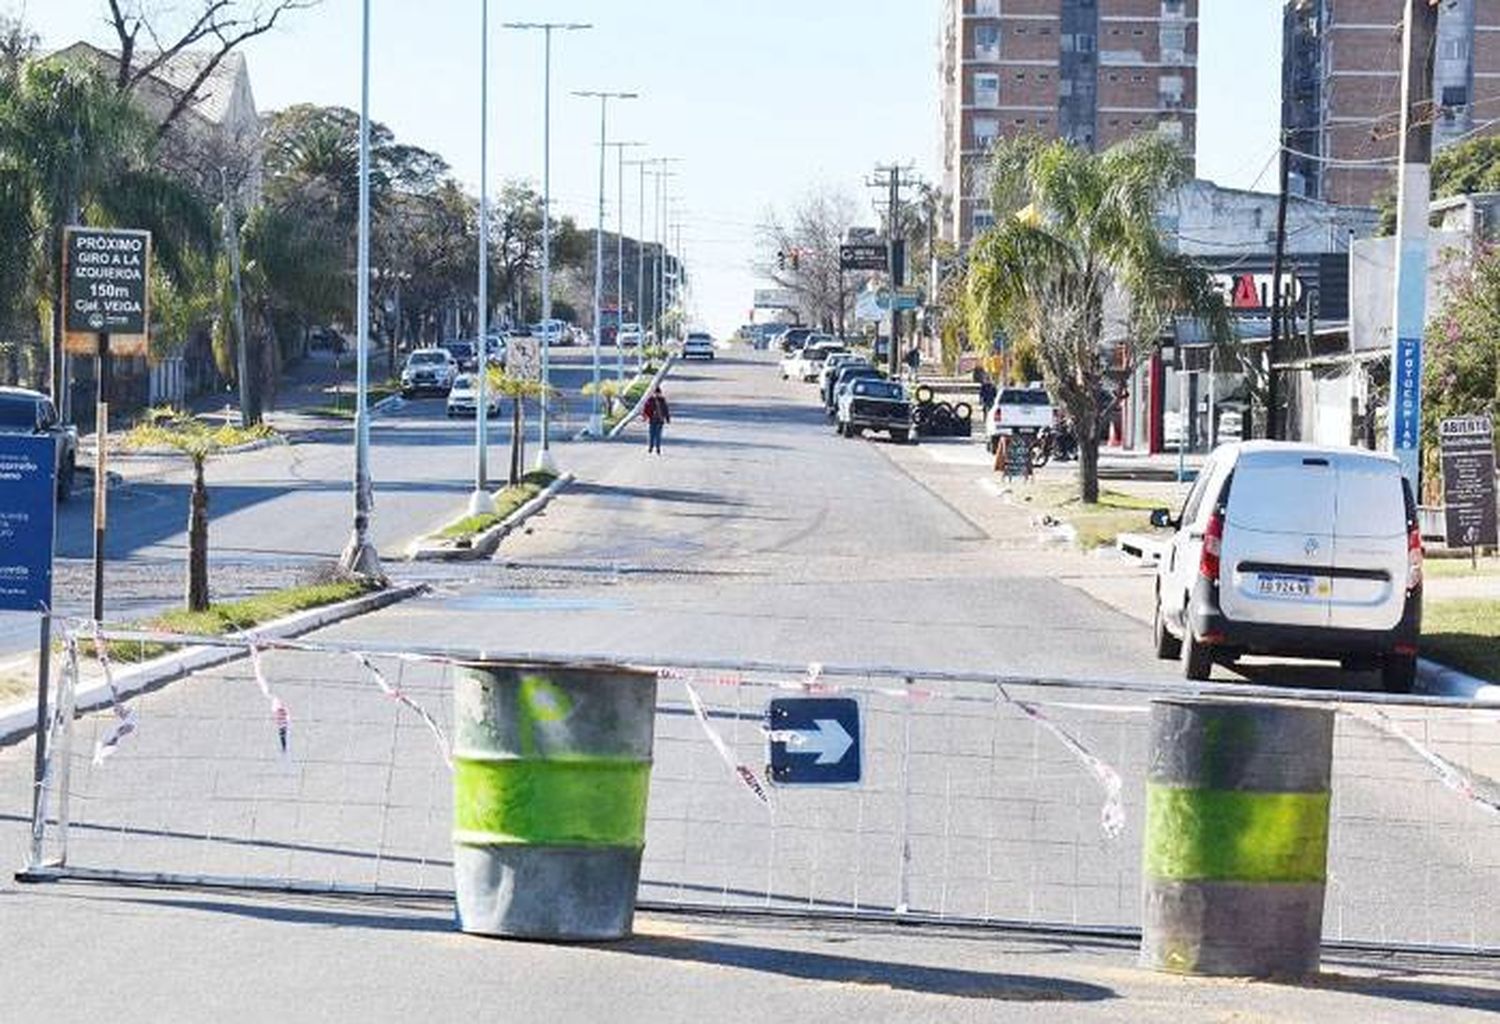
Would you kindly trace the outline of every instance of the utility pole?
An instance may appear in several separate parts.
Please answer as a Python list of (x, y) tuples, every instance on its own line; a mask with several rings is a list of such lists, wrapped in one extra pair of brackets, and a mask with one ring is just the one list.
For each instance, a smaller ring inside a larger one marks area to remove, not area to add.
[(637, 359), (636, 364), (638, 373), (643, 365), (644, 357), (646, 323), (645, 310), (645, 227), (646, 207), (645, 190), (646, 168), (653, 161), (645, 159), (637, 161), (629, 161), (629, 165), (637, 167), (639, 171), (637, 257), (637, 282), (635, 312), (635, 320), (639, 328), (636, 350)]
[[(624, 366), (623, 348), (620, 341), (620, 332), (624, 322), (624, 252), (623, 235), (624, 213), (624, 152), (626, 148), (644, 146), (642, 142), (613, 142), (608, 144), (616, 148), (618, 168), (617, 193), (617, 231), (616, 292), (617, 306), (615, 339), (617, 379), (623, 388)], [(637, 308), (637, 319), (640, 312)]]
[(488, 72), (489, 0), (481, 0), (481, 17), (480, 164), (480, 187), (476, 349), (477, 359), (475, 389), (475, 484), (469, 500), (468, 510), (471, 516), (493, 513), (495, 508), (488, 481), (488, 328), (489, 302), (488, 279), (489, 235), (488, 146)]
[(583, 98), (597, 98), (600, 102), (598, 214), (596, 232), (595, 277), (593, 312), (593, 385), (589, 431), (590, 437), (599, 438), (603, 432), (599, 393), (601, 382), (602, 303), (603, 283), (603, 239), (605, 208), (605, 165), (607, 141), (607, 108), (609, 99), (635, 99), (638, 93), (586, 90), (574, 91), (574, 95)]
[(239, 377), (240, 425), (247, 428), (251, 423), (251, 387), (249, 373), (248, 342), (245, 329), (241, 272), (240, 248), (236, 225), (236, 217), (227, 175), (227, 169), (221, 166), (220, 175), (223, 198), (223, 228), (230, 267), (232, 288), (234, 297), (233, 320), (238, 352), (237, 373)]
[(1268, 345), (1266, 435), (1270, 439), (1285, 439), (1281, 414), (1282, 400), (1281, 372), (1278, 366), (1281, 358), (1282, 310), (1282, 274), (1285, 251), (1290, 162), (1287, 150), (1287, 137), (1284, 129), (1280, 134), (1279, 161), (1279, 190), (1276, 233), (1271, 280), (1270, 332)]
[(894, 377), (900, 373), (900, 328), (901, 318), (896, 294), (900, 275), (900, 262), (905, 253), (900, 252), (899, 221), (903, 168), (895, 163), (887, 167), (877, 167), (877, 174), (884, 174), (886, 178), (869, 182), (871, 187), (884, 187), (888, 189), (887, 226), (887, 260), (890, 324), (890, 339), (887, 365), (889, 374)]
[(543, 169), (543, 261), (541, 279), (543, 336), (540, 340), (542, 396), (540, 400), (538, 469), (555, 472), (556, 467), (550, 451), (550, 351), (548, 341), (552, 315), (551, 288), (550, 148), (550, 99), (552, 34), (555, 30), (578, 31), (591, 29), (592, 25), (586, 23), (536, 22), (507, 22), (502, 25), (505, 29), (525, 31), (542, 31), (544, 36)]
[(370, 129), (369, 106), (370, 56), (370, 0), (364, 0), (361, 39), (361, 86), (357, 254), (355, 460), (354, 488), (355, 508), (353, 531), (340, 560), (340, 567), (345, 573), (371, 579), (383, 578), (377, 551), (369, 538), (369, 524), (373, 507), (373, 490), (369, 460), (368, 383), (370, 196)]
[(1391, 361), (1389, 426), (1391, 447), (1417, 500), (1421, 501), (1420, 472), (1422, 342), (1425, 324), (1432, 115), (1432, 83), (1438, 16), (1436, 0), (1407, 0), (1404, 24), (1400, 162), (1397, 203), (1396, 266)]

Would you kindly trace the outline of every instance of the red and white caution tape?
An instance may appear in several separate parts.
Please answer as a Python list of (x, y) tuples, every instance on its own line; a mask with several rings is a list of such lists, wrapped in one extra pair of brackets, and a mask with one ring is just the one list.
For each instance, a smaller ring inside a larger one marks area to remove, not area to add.
[(255, 680), (262, 694), (267, 700), (281, 755), (285, 759), (290, 759), (290, 742), (291, 714), (286, 704), (275, 694), (271, 691), (264, 672), (260, 648), (254, 642), (248, 647)]
[[(114, 719), (110, 726), (96, 741), (92, 761), (95, 766), (102, 765), (105, 760), (118, 749), (121, 742), (138, 729), (137, 719), (134, 709), (124, 703), (115, 681), (106, 641), (99, 623), (95, 620), (92, 624), (92, 636), (96, 657), (101, 667), (107, 687), (111, 696), (111, 709)], [(76, 658), (76, 644), (71, 648)]]
[(429, 712), (411, 698), (401, 689), (390, 684), (382, 671), (364, 653), (355, 653), (354, 657), (365, 669), (379, 688), (389, 697), (406, 707), (418, 716), (435, 739), (444, 762), (451, 771), (453, 767), (450, 744), (441, 727)]
[(713, 726), (702, 701), (696, 690), (690, 682), (683, 680), (683, 685), (697, 720), (720, 757), (742, 783), (760, 803), (769, 810), (773, 810), (769, 792), (752, 770), (737, 760), (727, 743)]
[(1433, 769), (1444, 786), (1491, 813), (1500, 814), (1500, 782), (1476, 772), (1465, 771), (1412, 737), (1382, 710), (1377, 709), (1370, 713), (1346, 710), (1355, 719), (1403, 743)]
[(1101, 830), (1108, 839), (1117, 839), (1123, 834), (1126, 821), (1122, 796), (1123, 783), (1120, 775), (1108, 764), (1088, 750), (1082, 743), (1061, 726), (1049, 718), (1034, 704), (1014, 699), (1001, 687), (999, 691), (1002, 697), (1050, 733), (1083, 764), (1103, 790), (1105, 798), (1101, 811)]

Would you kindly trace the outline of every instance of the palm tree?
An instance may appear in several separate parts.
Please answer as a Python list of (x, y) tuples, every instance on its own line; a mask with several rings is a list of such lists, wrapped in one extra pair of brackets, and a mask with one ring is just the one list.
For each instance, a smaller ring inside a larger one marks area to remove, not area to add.
[(1033, 347), (1049, 389), (1067, 410), (1079, 442), (1079, 486), (1083, 502), (1098, 502), (1098, 457), (1100, 426), (1111, 373), (1135, 370), (1177, 315), (1197, 316), (1211, 342), (1229, 337), (1228, 314), (1206, 271), (1165, 246), (1155, 219), (1162, 199), (1189, 178), (1188, 160), (1176, 144), (1157, 136), (1143, 135), (1096, 154), (1056, 141), (1023, 138), (1001, 142), (993, 153), (990, 166), (996, 225), (977, 239), (970, 253), (966, 283), (971, 335), (987, 338), (1002, 327), (1012, 340)]

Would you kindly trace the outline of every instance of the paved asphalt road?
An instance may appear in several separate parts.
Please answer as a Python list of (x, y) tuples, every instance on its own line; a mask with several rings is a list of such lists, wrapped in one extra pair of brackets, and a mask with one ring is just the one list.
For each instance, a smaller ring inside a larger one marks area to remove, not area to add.
[[(328, 630), (333, 640), (618, 655), (655, 664), (705, 658), (878, 663), (1175, 682), (1176, 672), (1153, 661), (1140, 626), (1059, 579), (1058, 559), (1025, 536), (993, 538), (894, 466), (880, 443), (837, 439), (803, 388), (779, 382), (762, 356), (680, 366), (668, 381), (675, 412), (662, 456), (647, 455), (641, 431), (616, 444), (561, 445), (558, 459), (582, 478), (490, 564), (420, 572), (438, 584), (433, 595)], [(83, 1017), (107, 1004), (127, 1020), (156, 1020), (189, 1002), (247, 1020), (280, 1006), (294, 1019), (469, 1012), (477, 1003), (555, 1019), (752, 1019), (813, 1014), (864, 1019), (1059, 1019), (1054, 1001), (1071, 1000), (1066, 1019), (1178, 1019), (1255, 1013), (1278, 1019), (1452, 1019), (1459, 1007), (1497, 1008), (1493, 970), (1473, 968), (1447, 979), (1418, 975), (1461, 968), (1434, 962), (1390, 961), (1401, 981), (1346, 980), (1319, 990), (1167, 983), (1132, 970), (1130, 949), (822, 927), (806, 931), (726, 919), (649, 919), (647, 939), (601, 951), (476, 943), (450, 934), (442, 908), (14, 886), (0, 884), (0, 916), (27, 937), (0, 966), (0, 991), (31, 988), (25, 1006), (60, 1005), (59, 957), (98, 965), (104, 983), (73, 1004)], [(936, 695), (916, 702), (881, 693), (902, 679), (862, 678), (867, 779), (859, 789), (776, 792), (773, 817), (738, 782), (690, 715), (681, 682), (663, 681), (643, 896), (658, 903), (781, 909), (908, 906), (932, 914), (1065, 924), (1131, 924), (1138, 907), (1143, 703), (1105, 693), (1014, 688), (1122, 777), (1123, 834), (1104, 835), (1100, 780), (1047, 729), (985, 688), (926, 686)], [(164, 870), (239, 873), (444, 889), (447, 877), (447, 777), (420, 726), (382, 699), (348, 658), (268, 657), (270, 685), (292, 710), (292, 759), (278, 759), (248, 667), (236, 665), (137, 700), (141, 731), (99, 769), (86, 764), (101, 715), (80, 727), (73, 863)], [(1341, 726), (1328, 934), (1495, 945), (1496, 827), (1400, 745)], [(334, 453), (319, 456), (305, 490), (228, 511), (222, 533), (231, 549), (318, 551), (297, 534), (322, 530), (342, 541), (342, 512), (322, 507), (338, 471)], [(459, 432), (409, 409), (377, 443), (413, 462), (392, 499), (381, 498), (383, 548), (417, 530), (393, 521), (405, 507), (425, 528), (442, 515), (419, 497), (443, 488), (457, 501), (467, 488), (441, 479), (439, 465), (464, 466), (457, 442), (403, 446), (401, 434), (448, 440)], [(774, 679), (695, 682), (734, 758), (758, 770), (765, 751), (759, 724)], [(21, 862), (30, 747), (0, 750), (0, 856)], [(1419, 738), (1491, 754), (1493, 725), (1423, 712)], [(447, 676), (420, 666), (391, 666), (393, 679), (447, 721)], [(237, 468), (246, 488), (273, 488), (288, 475)], [(175, 964), (201, 995), (183, 993)]]

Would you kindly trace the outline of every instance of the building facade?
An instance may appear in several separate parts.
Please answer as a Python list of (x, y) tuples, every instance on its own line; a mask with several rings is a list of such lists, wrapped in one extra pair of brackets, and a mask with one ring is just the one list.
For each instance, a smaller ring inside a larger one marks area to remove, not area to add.
[[(1289, 137), (1291, 189), (1298, 194), (1340, 204), (1369, 205), (1394, 186), (1399, 149), (1404, 0), (1286, 0), (1284, 17), (1283, 74), (1283, 121)], [(1497, 132), (1500, 109), (1500, 0), (1443, 0), (1440, 6), (1432, 89), (1434, 103), (1433, 140), (1436, 150), (1464, 138)]]
[(944, 189), (953, 199), (944, 237), (963, 246), (993, 222), (983, 170), (986, 154), (999, 139), (1032, 134), (1064, 139), (1091, 149), (1104, 149), (1134, 134), (1155, 130), (1179, 141), (1191, 156), (1196, 142), (1197, 0), (945, 0), (940, 52)]

